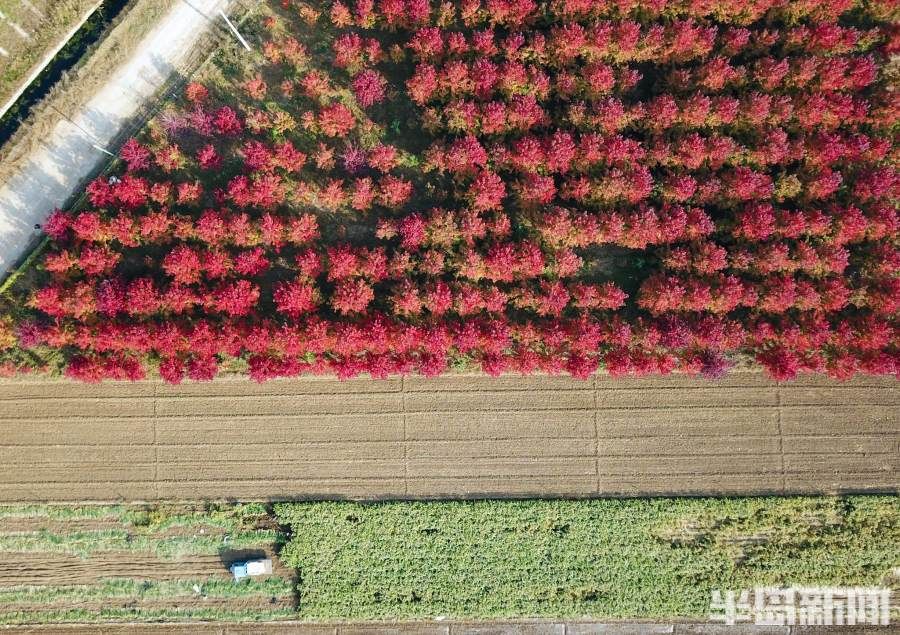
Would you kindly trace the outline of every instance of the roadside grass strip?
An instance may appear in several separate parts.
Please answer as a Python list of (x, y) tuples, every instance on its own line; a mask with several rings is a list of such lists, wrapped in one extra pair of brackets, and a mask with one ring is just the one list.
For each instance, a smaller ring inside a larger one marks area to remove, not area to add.
[(16, 625), (21, 624), (40, 624), (122, 622), (138, 621), (142, 622), (213, 621), (243, 622), (247, 621), (262, 622), (289, 619), (295, 615), (293, 609), (288, 607), (262, 610), (253, 608), (243, 609), (231, 609), (215, 607), (206, 608), (191, 606), (157, 609), (104, 607), (95, 611), (88, 609), (74, 609), (50, 612), (23, 612), (19, 611), (5, 612), (0, 611), (0, 624)]
[(0, 612), (4, 606), (22, 602), (35, 603), (84, 602), (119, 599), (155, 600), (199, 596), (213, 598), (238, 598), (258, 596), (281, 597), (290, 597), (293, 592), (293, 586), (290, 580), (278, 577), (270, 577), (260, 580), (247, 579), (238, 584), (230, 580), (187, 579), (183, 580), (140, 580), (119, 578), (106, 580), (96, 585), (44, 586), (27, 586), (0, 588)]
[(194, 506), (186, 504), (141, 506), (107, 505), (68, 506), (58, 505), (0, 505), (0, 520), (22, 518), (68, 521), (73, 520), (113, 520), (132, 527), (140, 527), (147, 531), (159, 531), (175, 527), (210, 526), (228, 530), (235, 530), (252, 525), (269, 517), (265, 505), (254, 503), (250, 504)]
[(61, 553), (86, 557), (96, 552), (124, 551), (152, 553), (164, 558), (174, 558), (185, 555), (215, 555), (226, 549), (261, 548), (276, 542), (277, 532), (266, 530), (225, 535), (214, 535), (155, 537), (133, 534), (121, 529), (108, 530), (81, 531), (62, 534), (46, 531), (0, 535), (0, 552), (31, 553)]
[(118, 518), (127, 511), (126, 507), (117, 505), (113, 506), (102, 505), (88, 506), (25, 505), (24, 505), (0, 505), (0, 519), (15, 518), (44, 518), (54, 520), (77, 520), (111, 518)]
[[(0, 553), (62, 553), (85, 558), (95, 553), (111, 551), (145, 552), (169, 559), (185, 555), (215, 555), (225, 550), (261, 548), (277, 543), (282, 536), (275, 529), (257, 528), (258, 522), (270, 519), (263, 504), (199, 507), (179, 506), (129, 507), (123, 506), (69, 507), (42, 505), (0, 506), (0, 519), (15, 524), (15, 519), (44, 520), (55, 525), (19, 530), (12, 529), (0, 532)], [(111, 523), (108, 527), (66, 530), (65, 522), (94, 521)], [(180, 532), (173, 535), (164, 535), (172, 531)]]

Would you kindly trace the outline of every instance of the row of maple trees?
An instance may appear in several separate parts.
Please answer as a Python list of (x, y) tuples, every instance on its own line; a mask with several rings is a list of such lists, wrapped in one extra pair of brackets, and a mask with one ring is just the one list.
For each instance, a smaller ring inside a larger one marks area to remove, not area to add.
[[(899, 42), (889, 3), (738, 1), (465, 0), (459, 3), (398, 0), (334, 2), (325, 16), (294, 0), (280, 0), (260, 22), (265, 64), (251, 68), (230, 95), (197, 83), (121, 150), (122, 170), (87, 187), (88, 209), (51, 215), (44, 228), (54, 243), (41, 263), (47, 278), (28, 300), (33, 314), (16, 327), (21, 346), (65, 349), (68, 375), (88, 381), (144, 376), (149, 360), (168, 382), (211, 379), (225, 357), (242, 357), (256, 380), (307, 372), (381, 376), (410, 372), (437, 375), (464, 361), (489, 373), (538, 371), (587, 377), (601, 367), (616, 375), (681, 372), (718, 378), (739, 358), (752, 358), (780, 380), (804, 372), (897, 374), (900, 370), (897, 329), (900, 294), (897, 199), (900, 189), (894, 135), (900, 101), (890, 87), (884, 68)], [(405, 135), (386, 133), (397, 113), (413, 110), (418, 124)], [(604, 258), (615, 254), (633, 264), (604, 270)], [(315, 37), (330, 39), (331, 55), (321, 57)]]

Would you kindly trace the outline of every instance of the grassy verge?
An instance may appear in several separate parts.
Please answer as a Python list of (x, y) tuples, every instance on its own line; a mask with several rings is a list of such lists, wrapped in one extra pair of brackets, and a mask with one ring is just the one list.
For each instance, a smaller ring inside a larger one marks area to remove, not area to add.
[(192, 505), (186, 504), (146, 506), (108, 505), (67, 506), (55, 505), (0, 505), (0, 519), (32, 518), (63, 521), (95, 519), (112, 519), (133, 530), (137, 529), (150, 533), (174, 527), (201, 526), (213, 526), (232, 531), (251, 528), (269, 516), (266, 507), (261, 504), (250, 503), (234, 505)]
[(14, 625), (29, 624), (96, 623), (103, 622), (176, 622), (181, 621), (260, 622), (291, 619), (294, 615), (293, 609), (285, 608), (265, 610), (255, 609), (187, 608), (168, 608), (156, 609), (104, 607), (96, 611), (85, 609), (67, 609), (50, 613), (36, 613), (16, 611), (4, 612), (0, 610), (0, 624)]
[(0, 552), (31, 553), (61, 553), (86, 557), (96, 552), (121, 551), (152, 553), (164, 558), (173, 558), (185, 555), (214, 555), (225, 549), (252, 549), (274, 543), (278, 537), (276, 532), (269, 530), (259, 530), (228, 535), (227, 543), (219, 536), (185, 536), (155, 537), (138, 534), (122, 529), (72, 532), (64, 534), (44, 531), (34, 534), (12, 535), (0, 535)]
[(260, 595), (271, 596), (290, 596), (293, 591), (290, 581), (280, 578), (272, 577), (259, 580), (248, 580), (238, 585), (229, 580), (192, 579), (171, 581), (167, 580), (158, 581), (152, 580), (114, 579), (106, 580), (95, 586), (76, 585), (53, 587), (31, 586), (9, 587), (0, 589), (0, 605), (18, 602), (46, 603), (59, 602), (82, 602), (125, 598), (134, 599), (162, 599), (199, 594), (211, 598), (236, 598)]
[(44, 17), (38, 20), (21, 4), (12, 0), (3, 0), (0, 4), (0, 9), (10, 19), (24, 26), (29, 34), (28, 40), (16, 39), (0, 43), (11, 55), (4, 60), (4, 65), (0, 71), (0, 104), (5, 103), (20, 86), (23, 81), (48, 52), (58, 45), (61, 38), (82, 19), (85, 13), (96, 5), (96, 0), (55, 0), (40, 7)]
[[(75, 507), (29, 506), (0, 507), (0, 519), (37, 519), (58, 522), (57, 526), (26, 532), (0, 533), (0, 553), (61, 553), (86, 557), (98, 552), (119, 551), (151, 553), (166, 559), (188, 554), (199, 555), (214, 555), (226, 549), (252, 549), (276, 543), (280, 537), (278, 530), (258, 527), (262, 521), (269, 520), (263, 505), (245, 505), (202, 508), (153, 507), (144, 509), (119, 506)], [(110, 524), (96, 529), (66, 529), (66, 522), (78, 520), (106, 520)]]
[(458, 618), (557, 617), (638, 618), (707, 618), (711, 589), (736, 590), (773, 585), (843, 586), (896, 584), (891, 572), (900, 562), (900, 504), (896, 497), (854, 497), (846, 498), (624, 500), (391, 503), (385, 504), (326, 503), (282, 504), (275, 507), (278, 519), (292, 528), (292, 537), (280, 555), (284, 563), (297, 569), (299, 612), (302, 619), (404, 619), (443, 616)]
[(74, 520), (118, 518), (129, 512), (125, 506), (115, 505), (75, 506), (29, 505), (0, 505), (0, 519), (35, 518), (55, 520)]

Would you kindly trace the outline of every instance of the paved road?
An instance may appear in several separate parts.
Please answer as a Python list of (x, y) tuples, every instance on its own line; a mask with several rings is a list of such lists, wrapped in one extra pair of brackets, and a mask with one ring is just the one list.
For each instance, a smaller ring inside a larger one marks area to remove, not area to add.
[(35, 148), (23, 163), (22, 168), (5, 183), (0, 184), (0, 275), (21, 258), (37, 234), (33, 225), (42, 223), (53, 209), (64, 204), (82, 181), (107, 157), (94, 145), (107, 146), (137, 113), (145, 102), (152, 100), (174, 70), (178, 68), (210, 23), (208, 16), (229, 5), (230, 0), (190, 0), (177, 3), (138, 47), (133, 56), (112, 72), (107, 82), (84, 106), (80, 112), (70, 113), (71, 121), (63, 120), (58, 123), (50, 136)]
[(865, 378), (841, 384), (817, 378), (778, 386), (755, 374), (743, 373), (714, 384), (685, 378), (613, 380), (602, 376), (585, 383), (567, 378), (449, 376), (431, 380), (412, 378), (385, 381), (308, 378), (256, 384), (239, 378), (173, 387), (152, 381), (91, 386), (61, 381), (0, 382), (0, 501), (143, 501), (171, 499), (242, 499), (494, 496), (817, 493), (899, 491), (900, 393), (897, 380)]

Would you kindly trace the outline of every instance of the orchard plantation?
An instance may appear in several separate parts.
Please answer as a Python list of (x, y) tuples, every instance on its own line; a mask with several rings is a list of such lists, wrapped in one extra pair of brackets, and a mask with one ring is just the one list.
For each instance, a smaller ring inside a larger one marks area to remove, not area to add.
[(93, 181), (75, 210), (54, 212), (43, 227), (51, 243), (7, 293), (0, 333), (4, 373), (41, 369), (88, 381), (139, 378), (156, 371), (168, 382), (212, 379), (223, 367), (245, 371), (256, 380), (309, 373), (378, 377), (409, 373), (431, 376), (457, 369), (503, 372), (635, 375), (678, 372), (716, 378), (735, 365), (763, 367), (778, 380), (813, 371), (844, 379), (857, 373), (900, 375), (900, 272), (898, 148), (900, 9), (894, 0), (372, 0), (321, 3), (269, 0), (243, 23), (255, 52), (223, 48), (121, 153), (114, 170)]

